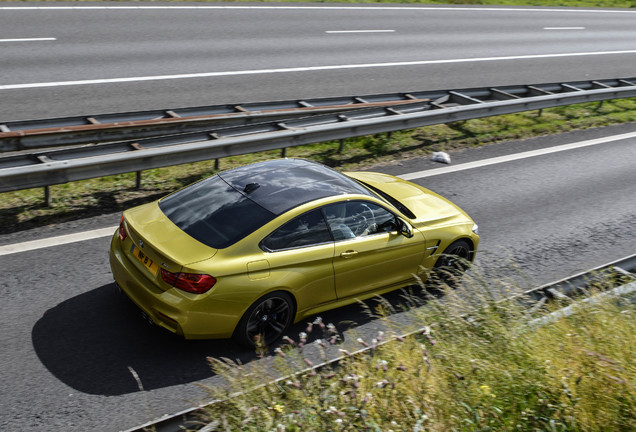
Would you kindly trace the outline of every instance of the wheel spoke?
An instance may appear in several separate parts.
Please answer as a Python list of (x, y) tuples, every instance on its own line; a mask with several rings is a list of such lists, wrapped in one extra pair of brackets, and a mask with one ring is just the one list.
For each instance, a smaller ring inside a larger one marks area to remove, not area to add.
[(263, 312), (268, 315), (271, 313), (271, 312), (273, 301), (272, 299), (267, 299), (263, 304)]
[(465, 247), (459, 246), (450, 251), (449, 254), (450, 255), (456, 256), (462, 258), (467, 258), (468, 256), (468, 251)]
[(270, 313), (273, 314), (277, 314), (281, 313), (286, 312), (289, 308), (286, 302), (282, 301), (277, 306), (271, 309)]
[(256, 319), (254, 320), (250, 320), (247, 325), (247, 332), (250, 334), (260, 333), (258, 329), (262, 329), (261, 321)]
[(270, 326), (274, 333), (272, 336), (276, 336), (281, 333), (284, 329), (285, 325), (284, 326), (284, 322), (272, 321), (268, 321), (268, 325)]

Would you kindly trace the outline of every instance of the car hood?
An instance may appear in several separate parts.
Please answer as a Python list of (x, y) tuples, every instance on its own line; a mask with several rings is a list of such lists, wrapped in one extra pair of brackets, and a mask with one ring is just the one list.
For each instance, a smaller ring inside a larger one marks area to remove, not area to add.
[(138, 241), (136, 237), (141, 239), (161, 256), (175, 264), (183, 266), (208, 259), (215, 255), (217, 250), (201, 243), (187, 234), (174, 224), (160, 209), (157, 202), (152, 202), (126, 211), (124, 215), (129, 231), (133, 231), (133, 240)]
[(414, 225), (424, 224), (428, 225), (435, 224), (447, 224), (472, 222), (471, 218), (459, 207), (445, 198), (421, 186), (391, 175), (371, 172), (352, 172), (347, 175), (382, 191), (398, 200), (414, 214), (416, 218), (409, 218)]

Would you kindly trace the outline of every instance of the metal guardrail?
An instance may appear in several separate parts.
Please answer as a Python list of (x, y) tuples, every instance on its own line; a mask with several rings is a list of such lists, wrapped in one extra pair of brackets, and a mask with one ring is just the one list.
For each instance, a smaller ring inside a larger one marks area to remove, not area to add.
[(564, 296), (570, 297), (579, 294), (581, 290), (606, 276), (608, 273), (613, 272), (630, 275), (636, 279), (636, 254), (634, 254), (571, 276), (558, 281), (552, 282), (530, 290), (521, 295), (539, 302), (545, 302), (550, 299), (561, 298)]
[[(613, 272), (628, 275), (636, 281), (636, 254), (634, 254), (581, 273), (529, 290), (511, 299), (519, 298), (525, 300), (530, 299), (536, 303), (534, 308), (539, 308), (551, 299), (566, 299), (573, 300), (578, 295), (585, 291), (586, 287)], [(198, 414), (201, 409), (219, 401), (212, 402), (178, 412), (172, 415), (167, 415), (139, 426), (127, 430), (124, 432), (143, 432), (150, 430), (157, 432), (179, 432), (185, 429), (203, 431), (206, 427), (200, 422)], [(343, 355), (312, 367), (298, 371), (294, 375), (306, 373), (312, 370), (319, 370), (330, 365), (335, 365), (352, 355), (359, 355), (371, 351), (375, 347), (366, 347), (347, 355)], [(399, 336), (402, 339), (423, 333), (422, 328)], [(258, 386), (260, 387), (290, 379), (293, 376), (284, 376), (272, 382), (264, 383)], [(628, 290), (621, 289), (627, 285), (614, 289), (617, 295), (622, 295), (629, 292), (633, 292), (635, 288)], [(551, 317), (543, 317), (548, 319), (540, 318), (541, 322), (535, 320), (529, 324), (534, 327), (548, 321)], [(550, 315), (556, 317), (563, 315), (565, 311), (560, 309)], [(392, 342), (392, 338), (378, 344), (382, 345)], [(632, 285), (636, 283), (631, 281), (628, 285)]]
[(238, 126), (265, 121), (276, 120), (355, 109), (376, 107), (429, 100), (434, 109), (440, 99), (446, 98), (445, 107), (451, 96), (454, 104), (472, 104), (484, 100), (484, 95), (501, 100), (548, 94), (566, 93), (574, 91), (632, 86), (635, 79), (610, 79), (567, 83), (512, 86), (492, 88), (379, 94), (360, 96), (349, 96), (266, 102), (257, 102), (172, 109), (131, 112), (8, 122), (0, 125), (0, 152), (16, 151), (55, 146), (125, 140), (133, 140), (156, 136), (201, 131), (221, 124), (225, 126)]
[(420, 92), (401, 95), (414, 102), (397, 101), (398, 107), (379, 107), (349, 110), (336, 113), (230, 127), (221, 127), (204, 131), (113, 143), (75, 147), (70, 149), (46, 151), (0, 158), (0, 192), (46, 186), (86, 179), (256, 152), (407, 129), (437, 124), (587, 102), (609, 100), (636, 96), (636, 78), (578, 82)]
[(10, 122), (0, 124), (0, 153), (53, 147), (126, 140), (134, 140), (165, 135), (171, 135), (202, 131), (216, 127), (242, 126), (265, 121), (283, 121), (287, 119), (337, 112), (347, 110), (397, 105), (416, 102), (410, 97), (393, 94), (359, 97), (347, 97), (253, 103), (248, 103), (237, 105), (223, 105), (155, 111), (145, 111), (125, 113)]
[(438, 108), (440, 99), (446, 99), (442, 106), (448, 106), (448, 96), (455, 96), (453, 104), (472, 104), (484, 99), (484, 94), (489, 94), (496, 99), (521, 98), (545, 94), (556, 94), (574, 91), (631, 86), (634, 80), (612, 79), (559, 84), (545, 84), (457, 90), (382, 94), (359, 96), (251, 103), (235, 105), (222, 105), (165, 110), (159, 110), (83, 116), (7, 122), (0, 125), (0, 152), (18, 151), (39, 148), (144, 138), (155, 136), (178, 134), (209, 129), (216, 125), (237, 126), (272, 120), (280, 121), (284, 119), (356, 109), (396, 105), (427, 101), (431, 102), (431, 107)]

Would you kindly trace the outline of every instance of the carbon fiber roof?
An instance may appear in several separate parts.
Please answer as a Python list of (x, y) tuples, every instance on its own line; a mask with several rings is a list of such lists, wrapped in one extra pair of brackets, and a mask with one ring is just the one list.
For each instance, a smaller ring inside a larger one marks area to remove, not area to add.
[(324, 165), (318, 163), (300, 159), (279, 159), (252, 164), (224, 172), (218, 175), (236, 190), (270, 212), (279, 215), (302, 204), (325, 197), (344, 194), (360, 194), (373, 196), (371, 192), (354, 180)]

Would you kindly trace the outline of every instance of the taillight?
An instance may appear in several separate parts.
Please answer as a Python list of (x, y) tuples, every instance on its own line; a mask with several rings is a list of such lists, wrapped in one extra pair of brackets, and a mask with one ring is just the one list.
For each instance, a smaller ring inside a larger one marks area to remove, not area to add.
[(120, 221), (119, 230), (119, 234), (120, 240), (122, 240), (123, 241), (127, 236), (126, 228), (125, 227), (124, 217), (123, 214)]
[(215, 278), (209, 275), (203, 274), (179, 273), (173, 273), (161, 268), (161, 275), (163, 280), (167, 283), (179, 289), (196, 294), (201, 294), (206, 292), (213, 287), (216, 282)]
[(178, 274), (173, 273), (163, 269), (161, 269), (161, 275), (163, 280), (170, 285), (173, 286), (175, 285), (178, 275)]

